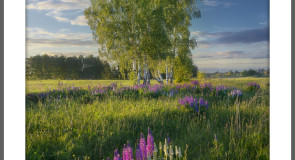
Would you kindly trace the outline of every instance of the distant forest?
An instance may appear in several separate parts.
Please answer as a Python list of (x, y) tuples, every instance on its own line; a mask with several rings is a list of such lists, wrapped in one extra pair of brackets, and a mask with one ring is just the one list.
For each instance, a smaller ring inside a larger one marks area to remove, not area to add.
[[(61, 56), (51, 56), (44, 54), (46, 55), (37, 55), (26, 59), (26, 79), (30, 80), (39, 79), (63, 79), (67, 80), (88, 79), (129, 79), (128, 74), (131, 71), (125, 70), (119, 71), (121, 70), (117, 69), (121, 67), (117, 66), (111, 66), (107, 61), (102, 61), (99, 57), (95, 57), (92, 55), (84, 57), (82, 55), (78, 57), (74, 56), (69, 57)], [(251, 69), (247, 70), (243, 70), (242, 72), (236, 71), (231, 70), (227, 72), (203, 73), (198, 71), (198, 67), (194, 65), (192, 72), (192, 78), (214, 78), (247, 77), (251, 76), (256, 77), (269, 77), (269, 70), (261, 69), (255, 70)], [(166, 76), (164, 72), (162, 76), (165, 80)]]
[(238, 71), (234, 71), (230, 70), (227, 72), (220, 72), (218, 71), (214, 73), (208, 73), (204, 74), (200, 73), (199, 76), (202, 76), (208, 78), (222, 78), (243, 77), (269, 77), (269, 69), (265, 70), (266, 69), (256, 69), (258, 70), (251, 69), (247, 69), (249, 70), (244, 70), (240, 72)]
[(108, 62), (100, 60), (100, 58), (92, 55), (86, 57), (80, 56), (78, 57), (74, 56), (70, 57), (60, 56), (51, 56), (44, 54), (46, 55), (39, 55), (28, 58), (26, 58), (26, 78), (29, 79), (68, 79), (72, 80), (79, 79), (118, 79), (122, 78), (120, 72), (114, 68), (112, 68)]

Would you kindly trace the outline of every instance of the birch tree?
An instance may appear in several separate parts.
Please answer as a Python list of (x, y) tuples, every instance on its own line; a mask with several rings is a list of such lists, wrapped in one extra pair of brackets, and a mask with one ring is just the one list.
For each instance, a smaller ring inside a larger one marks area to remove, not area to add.
[[(149, 85), (150, 81), (150, 71), (153, 70), (155, 76), (160, 83), (163, 83), (163, 79), (160, 75), (162, 66), (157, 65), (159, 69), (154, 69), (152, 64), (164, 64), (159, 62), (165, 62), (167, 83), (170, 76), (170, 84), (172, 81), (173, 68), (175, 67), (174, 62), (179, 53), (181, 45), (190, 45), (187, 43), (182, 43), (183, 40), (187, 40), (189, 37), (189, 32), (190, 20), (194, 17), (200, 16), (200, 12), (196, 8), (196, 0), (181, 0), (177, 1), (165, 0), (123, 0), (91, 0), (91, 6), (84, 11), (85, 16), (92, 31), (94, 39), (96, 40), (99, 45), (99, 56), (104, 60), (110, 61), (120, 67), (120, 70), (127, 70), (130, 72), (134, 72), (134, 78), (137, 72), (138, 85), (140, 83), (143, 67), (143, 84)], [(188, 52), (181, 54), (190, 54)]]

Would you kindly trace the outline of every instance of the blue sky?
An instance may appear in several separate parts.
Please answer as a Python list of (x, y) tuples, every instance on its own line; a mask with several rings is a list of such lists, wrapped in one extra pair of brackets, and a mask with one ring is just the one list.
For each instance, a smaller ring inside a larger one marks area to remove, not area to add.
[[(201, 71), (209, 72), (235, 70), (269, 68), (269, 0), (203, 0), (197, 4), (203, 16), (199, 19), (194, 19), (190, 28), (191, 32), (191, 36), (197, 39), (198, 47), (192, 50), (193, 58), (194, 63), (198, 66)], [(92, 39), (91, 31), (83, 15), (83, 10), (90, 5), (90, 0), (27, 0), (26, 11), (26, 36), (27, 40), (26, 57), (34, 56), (38, 54), (61, 55), (69, 56), (78, 55), (98, 55), (98, 46)]]

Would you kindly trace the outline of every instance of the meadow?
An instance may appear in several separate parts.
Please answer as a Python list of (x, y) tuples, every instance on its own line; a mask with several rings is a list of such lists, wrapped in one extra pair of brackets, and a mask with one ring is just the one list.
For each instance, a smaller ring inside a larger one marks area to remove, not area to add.
[[(151, 86), (133, 86), (129, 80), (38, 80), (26, 82), (26, 159), (106, 159), (116, 159), (117, 148), (121, 158), (131, 147), (133, 159), (137, 159), (137, 153), (143, 154), (142, 146), (146, 145), (147, 151), (153, 142), (152, 149), (156, 155), (148, 158), (155, 159), (186, 159), (190, 160), (201, 159), (269, 159), (269, 78), (259, 78), (250, 77), (244, 78), (202, 79), (180, 84), (168, 85), (159, 85), (153, 80)], [(148, 127), (151, 133), (148, 135)]]

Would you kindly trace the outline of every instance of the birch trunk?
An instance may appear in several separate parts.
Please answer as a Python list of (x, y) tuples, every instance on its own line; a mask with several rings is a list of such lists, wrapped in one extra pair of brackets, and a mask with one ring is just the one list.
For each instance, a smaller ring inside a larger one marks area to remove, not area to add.
[(133, 71), (136, 71), (136, 62), (133, 58)]
[[(155, 74), (154, 76), (158, 83), (163, 84), (163, 79), (162, 79), (162, 76), (160, 74), (159, 70), (157, 70), (158, 73)], [(157, 78), (159, 76), (159, 78)], [(159, 74), (157, 75), (157, 74)]]
[(141, 76), (141, 66), (139, 61), (138, 68), (138, 84), (140, 84)]
[(159, 79), (163, 84), (163, 79), (161, 75), (159, 69), (158, 72)]
[(144, 79), (143, 84), (146, 85), (147, 83), (147, 64), (145, 60), (144, 76), (144, 77), (143, 81)]
[(148, 69), (147, 74), (147, 85), (150, 85), (150, 73)]
[(170, 80), (170, 84), (174, 83), (173, 82), (173, 67), (172, 65), (170, 72), (170, 78), (169, 76)]
[(166, 64), (166, 85), (168, 85), (169, 78), (168, 67)]

